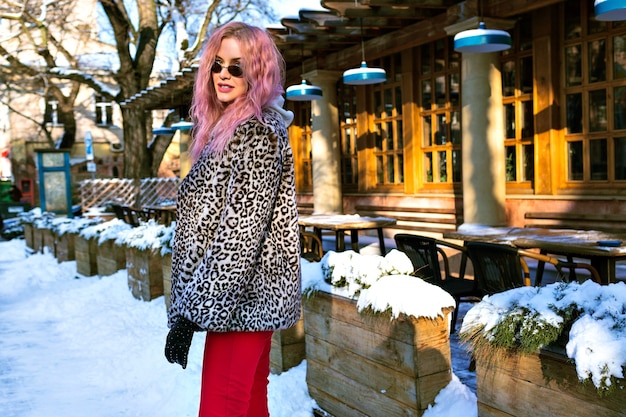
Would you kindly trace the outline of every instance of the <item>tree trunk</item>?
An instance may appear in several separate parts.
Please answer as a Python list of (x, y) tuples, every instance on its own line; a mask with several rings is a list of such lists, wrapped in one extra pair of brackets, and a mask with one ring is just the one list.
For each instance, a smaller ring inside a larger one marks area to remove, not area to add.
[(152, 176), (151, 167), (151, 154), (148, 149), (147, 144), (146, 119), (146, 112), (142, 109), (134, 109), (122, 108), (123, 118), (124, 140), (125, 145), (124, 156), (124, 177), (137, 179), (150, 177)]

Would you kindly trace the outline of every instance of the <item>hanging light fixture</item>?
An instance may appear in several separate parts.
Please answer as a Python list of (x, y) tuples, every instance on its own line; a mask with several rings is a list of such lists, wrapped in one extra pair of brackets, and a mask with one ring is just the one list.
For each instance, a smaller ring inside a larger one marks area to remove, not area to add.
[(322, 89), (319, 87), (314, 85), (310, 85), (303, 79), (300, 85), (292, 85), (286, 89), (286, 99), (294, 101), (306, 101), (317, 100), (323, 96)]
[(175, 132), (174, 131), (171, 127), (161, 126), (162, 127), (153, 128), (152, 130), (152, 134), (157, 135), (161, 135), (172, 134)]
[(364, 85), (381, 83), (386, 81), (386, 70), (379, 68), (369, 68), (366, 63), (365, 58), (365, 53), (363, 35), (363, 30), (362, 17), (361, 19), (361, 39), (362, 59), (360, 67), (347, 70), (343, 73), (343, 83), (350, 85)]
[(186, 131), (190, 130), (193, 126), (193, 124), (194, 123), (183, 120), (179, 120), (181, 121), (173, 123), (171, 125), (171, 129), (175, 130)]
[(479, 25), (477, 29), (463, 31), (455, 35), (454, 40), (454, 50), (463, 53), (486, 53), (502, 51), (510, 48), (512, 44), (511, 38), (508, 32), (501, 30), (487, 29), (483, 20), (482, 7), (482, 1), (479, 0)]
[(477, 29), (463, 31), (455, 35), (454, 40), (454, 47), (455, 51), (463, 53), (485, 53), (502, 51), (510, 48), (512, 43), (511, 38), (508, 32), (501, 30), (486, 29), (485, 23), (481, 21)]
[(619, 21), (626, 20), (626, 1), (622, 0), (595, 0), (594, 3), (595, 19), (601, 21)]
[[(286, 89), (286, 99), (293, 101), (309, 101), (316, 100), (322, 97), (323, 93), (321, 88), (317, 86), (308, 84), (306, 80), (302, 79), (301, 84), (293, 85)], [(303, 47), (301, 44), (301, 49), (302, 71), (304, 74), (304, 54)]]

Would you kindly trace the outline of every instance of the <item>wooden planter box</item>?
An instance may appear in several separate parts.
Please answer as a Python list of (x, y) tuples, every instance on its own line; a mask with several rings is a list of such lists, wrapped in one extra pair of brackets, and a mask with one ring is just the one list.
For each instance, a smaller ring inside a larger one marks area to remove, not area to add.
[(488, 362), (476, 360), (476, 377), (479, 417), (510, 417), (514, 416), (551, 417), (591, 416), (596, 417), (626, 417), (626, 392), (618, 388), (615, 392), (602, 396), (598, 394), (594, 385), (590, 382), (584, 385), (579, 381), (575, 366), (563, 352), (543, 350), (538, 353), (530, 355), (514, 355), (490, 358)]
[(144, 250), (133, 247), (126, 247), (126, 266), (128, 273), (128, 285), (134, 297), (141, 300), (149, 301), (158, 297), (164, 295), (162, 258), (159, 252), (150, 250)]
[(389, 316), (369, 316), (358, 314), (355, 301), (321, 292), (304, 299), (304, 321), (307, 365), (307, 383), (310, 395), (324, 411), (335, 416), (348, 417), (378, 416), (383, 417), (406, 416), (421, 416), (430, 404), (434, 404), (435, 397), (451, 380), (451, 361), (447, 313), (436, 320), (410, 317), (390, 320)]
[(41, 229), (42, 239), (42, 246), (41, 250), (43, 252), (45, 248), (48, 252), (54, 256), (56, 256), (56, 236), (51, 229)]
[(171, 273), (172, 257), (171, 253), (166, 253), (168, 254), (163, 255), (162, 269), (163, 279), (163, 289), (164, 297), (165, 301), (166, 311), (168, 311), (171, 303), (171, 285), (172, 287), (171, 278)]
[(114, 239), (110, 239), (97, 246), (96, 261), (97, 269), (97, 273), (102, 276), (112, 275), (118, 271), (124, 269), (126, 266), (126, 248), (116, 244)]
[(43, 250), (43, 231), (46, 229), (39, 228), (35, 226), (33, 228), (33, 252), (35, 253), (42, 252)]
[(306, 357), (306, 351), (304, 325), (304, 321), (302, 317), (294, 327), (279, 331), (274, 332), (272, 339), (272, 345), (270, 355), (270, 369), (273, 374), (278, 374), (300, 364)]
[(75, 256), (75, 239), (77, 235), (76, 233), (65, 233), (61, 235), (57, 235), (56, 240), (56, 257), (58, 262), (72, 261), (76, 259)]
[(79, 275), (86, 276), (92, 276), (97, 275), (97, 242), (95, 238), (86, 238), (80, 235), (76, 235), (75, 240), (75, 252), (77, 272)]
[(30, 223), (24, 223), (23, 225), (25, 241), (26, 247), (34, 251), (34, 236), (33, 238), (34, 226)]

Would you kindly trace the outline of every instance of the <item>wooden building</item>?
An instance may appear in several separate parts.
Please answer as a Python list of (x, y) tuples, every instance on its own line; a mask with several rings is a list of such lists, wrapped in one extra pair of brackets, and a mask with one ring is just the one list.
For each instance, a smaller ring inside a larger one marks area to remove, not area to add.
[[(300, 10), (298, 18), (282, 18), (282, 27), (269, 28), (285, 58), (288, 71), (287, 86), (306, 80), (324, 90), (321, 100), (286, 102), (297, 117), (289, 131), (296, 158), (297, 188), (301, 212), (335, 212), (385, 215), (398, 218), (397, 229), (438, 233), (456, 228), (462, 223), (522, 226), (548, 216), (570, 226), (609, 227), (603, 220), (626, 217), (626, 23), (597, 21), (592, 0), (464, 0), (321, 0), (322, 10)], [(482, 20), (488, 28), (509, 31), (513, 47), (501, 52), (462, 54), (454, 50), (453, 35), (477, 27)], [(359, 66), (364, 59), (368, 66), (386, 69), (387, 82), (372, 85), (353, 86), (342, 83), (342, 71)]]

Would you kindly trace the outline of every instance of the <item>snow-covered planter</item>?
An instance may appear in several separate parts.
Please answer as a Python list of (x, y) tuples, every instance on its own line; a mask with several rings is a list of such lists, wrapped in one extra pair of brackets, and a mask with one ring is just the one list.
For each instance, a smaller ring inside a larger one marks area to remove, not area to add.
[(36, 207), (27, 212), (21, 213), (18, 216), (22, 225), (24, 229), (24, 234), (26, 247), (33, 251), (35, 251), (34, 235), (35, 221), (41, 217), (42, 213), (40, 207)]
[(83, 229), (80, 234), (87, 239), (95, 242), (95, 249), (96, 255), (95, 259), (96, 265), (96, 274), (103, 276), (111, 275), (120, 270), (126, 268), (126, 258), (125, 247), (121, 246), (115, 242), (121, 232), (129, 231), (132, 226), (119, 219), (112, 219)]
[(163, 260), (162, 265), (164, 299), (167, 312), (169, 309), (171, 302), (171, 290), (172, 284), (171, 280), (172, 274), (171, 275), (172, 259), (172, 241), (174, 237), (175, 226), (175, 222), (172, 222), (171, 226), (164, 229), (164, 233), (161, 238), (162, 245), (161, 250), (161, 255)]
[(168, 228), (175, 227), (161, 225), (153, 220), (149, 220), (137, 227), (121, 232), (115, 242), (125, 247), (126, 253), (126, 267), (128, 275), (128, 285), (134, 297), (141, 300), (148, 301), (164, 295), (163, 273), (162, 262), (163, 258), (161, 252), (164, 242), (164, 237), (169, 236)]
[[(557, 283), (542, 287), (525, 287), (486, 297), (466, 314), (459, 336), (470, 346), (476, 361), (477, 392), (479, 415), (499, 415), (522, 416), (528, 415), (528, 410), (533, 410), (533, 416), (571, 416), (574, 409), (577, 416), (626, 416), (626, 285), (622, 283), (600, 285), (589, 280), (582, 283)], [(494, 409), (503, 414), (492, 414)]]
[(48, 248), (54, 255), (54, 241), (52, 237), (52, 221), (55, 217), (54, 213), (48, 212), (42, 212), (40, 216), (33, 219), (33, 252), (44, 252), (44, 248)]
[(102, 222), (102, 218), (84, 218), (80, 217), (76, 218), (58, 217), (51, 220), (51, 229), (54, 236), (54, 244), (55, 250), (54, 252), (58, 262), (77, 260), (77, 272), (81, 275), (89, 276), (94, 275), (84, 265), (85, 261), (90, 262), (86, 258), (85, 252), (90, 250), (89, 245), (82, 242), (78, 242), (80, 238), (79, 234), (83, 229)]
[(375, 255), (361, 255), (353, 251), (327, 253), (319, 264), (303, 262), (304, 321), (307, 367), (307, 383), (310, 395), (323, 410), (333, 415), (350, 416), (421, 416), (439, 393), (452, 380), (449, 336), (449, 314), (455, 306), (454, 298), (441, 289), (409, 274), (413, 266), (403, 253), (393, 249), (386, 257)]

